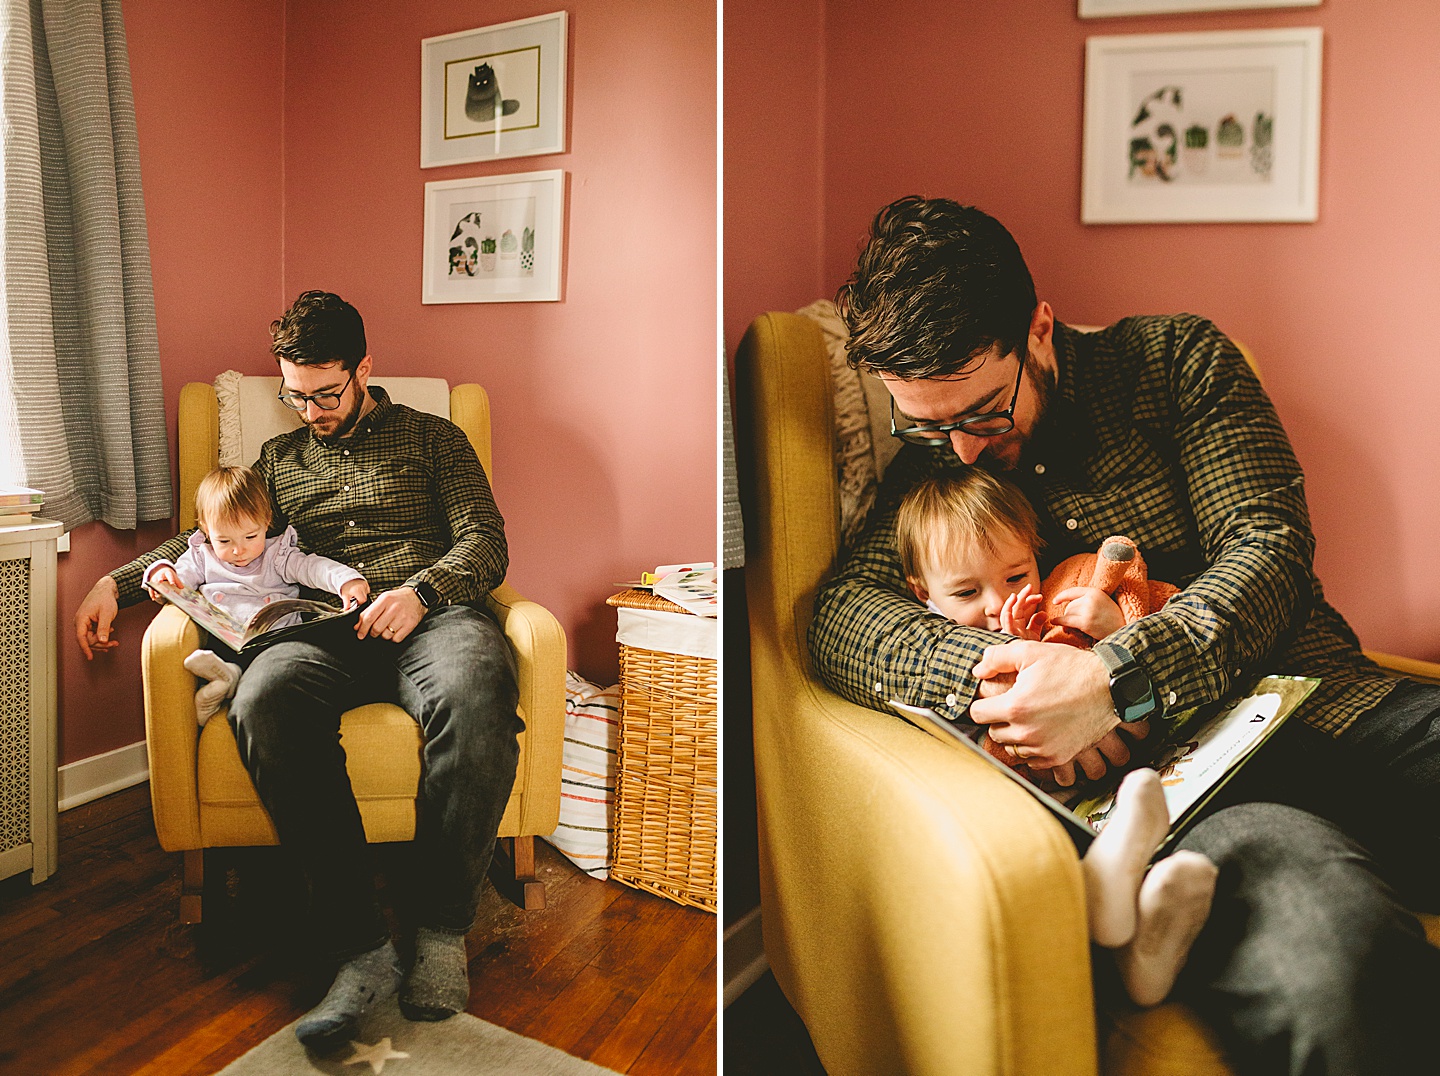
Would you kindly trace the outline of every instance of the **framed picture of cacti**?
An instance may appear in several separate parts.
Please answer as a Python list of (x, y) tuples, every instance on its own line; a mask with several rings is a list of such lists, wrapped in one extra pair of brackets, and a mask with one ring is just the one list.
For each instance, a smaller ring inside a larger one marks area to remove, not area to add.
[(440, 303), (557, 301), (561, 298), (565, 178), (563, 169), (426, 183), (425, 195), (422, 303)]
[(1322, 32), (1318, 27), (1259, 30), (1090, 37), (1087, 42), (1081, 218), (1084, 223), (1264, 221), (1311, 222), (1317, 220)]
[(1322, 0), (1078, 0), (1078, 15), (1083, 18), (1094, 18), (1186, 12), (1289, 7), (1318, 6)]
[(420, 151), (422, 168), (565, 151), (567, 13), (563, 11), (422, 40), (421, 128)]

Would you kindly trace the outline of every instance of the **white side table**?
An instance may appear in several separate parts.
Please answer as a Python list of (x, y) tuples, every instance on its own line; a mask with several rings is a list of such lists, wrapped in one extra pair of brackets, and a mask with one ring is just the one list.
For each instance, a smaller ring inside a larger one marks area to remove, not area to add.
[(0, 879), (30, 869), (32, 883), (40, 883), (57, 869), (57, 761), (56, 542), (64, 530), (59, 522), (36, 520), (30, 524), (0, 528)]

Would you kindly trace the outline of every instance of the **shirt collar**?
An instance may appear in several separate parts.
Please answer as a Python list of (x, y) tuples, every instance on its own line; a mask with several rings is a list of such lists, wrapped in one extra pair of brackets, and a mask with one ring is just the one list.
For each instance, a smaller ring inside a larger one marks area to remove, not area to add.
[(362, 440), (374, 429), (384, 422), (395, 406), (390, 399), (386, 390), (378, 386), (371, 384), (368, 388), (368, 392), (375, 405), (364, 417), (357, 422), (348, 437), (332, 442), (322, 442), (311, 433), (311, 439), (313, 443), (328, 449), (339, 449)]
[(1052, 388), (1045, 413), (1025, 448), (1021, 462), (1035, 461), (1062, 468), (1078, 468), (1095, 442), (1094, 430), (1089, 416), (1077, 397), (1077, 365), (1091, 363), (1094, 347), (1093, 339), (1055, 321), (1053, 343), (1057, 367), (1055, 384)]

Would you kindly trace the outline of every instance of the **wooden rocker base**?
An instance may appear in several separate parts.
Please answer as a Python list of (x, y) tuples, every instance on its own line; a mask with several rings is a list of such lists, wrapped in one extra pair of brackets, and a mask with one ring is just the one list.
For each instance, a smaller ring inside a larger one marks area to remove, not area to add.
[(537, 880), (535, 864), (535, 836), (497, 839), (489, 874), (497, 892), (525, 911), (537, 911), (546, 908), (544, 884)]

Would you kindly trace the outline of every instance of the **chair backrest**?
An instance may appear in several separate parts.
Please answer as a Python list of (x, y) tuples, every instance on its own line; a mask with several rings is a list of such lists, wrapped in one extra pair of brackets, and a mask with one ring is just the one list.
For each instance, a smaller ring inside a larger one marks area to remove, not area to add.
[[(279, 402), (280, 377), (242, 376), (227, 371), (214, 384), (192, 383), (184, 386), (181, 393), (179, 431), (180, 488), (179, 515), (182, 531), (195, 524), (194, 495), (201, 477), (221, 463), (247, 465), (256, 461), (264, 441), (300, 426), (300, 415)], [(489, 398), (479, 384), (463, 384), (451, 389), (443, 378), (377, 377), (370, 382), (385, 389), (392, 401), (450, 419), (466, 433), (488, 476), (492, 473)]]
[(752, 322), (737, 354), (737, 384), (745, 402), (736, 417), (741, 443), (748, 447), (744, 485), (752, 502), (746, 505), (746, 584), (753, 662), (777, 661), (808, 677), (809, 661), (805, 639), (816, 591), (832, 567), (839, 549), (839, 505), (835, 461), (834, 401), (826, 351), (820, 330), (810, 319), (792, 314), (768, 313)]

